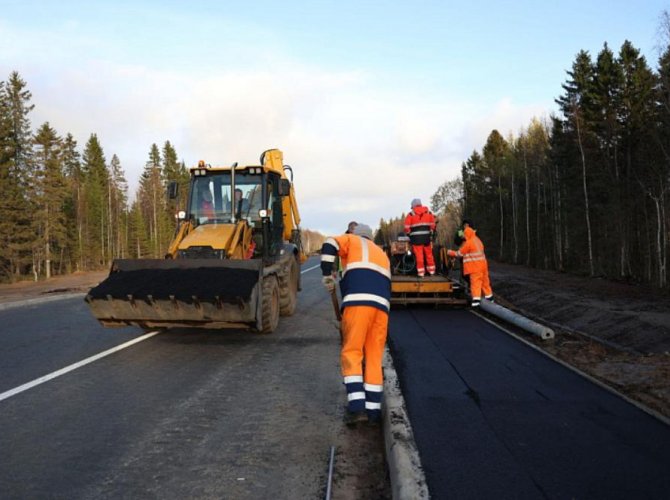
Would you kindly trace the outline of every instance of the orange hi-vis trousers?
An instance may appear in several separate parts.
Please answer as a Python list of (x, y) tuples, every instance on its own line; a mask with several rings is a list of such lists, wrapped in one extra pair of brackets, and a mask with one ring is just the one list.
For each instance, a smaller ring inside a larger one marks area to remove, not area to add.
[(493, 295), (492, 289), (490, 283), (488, 271), (486, 268), (484, 271), (471, 273), (469, 274), (470, 280), (470, 288), (472, 297), (473, 305), (479, 305), (482, 292), (483, 292), (486, 298), (490, 299)]
[[(345, 385), (347, 389), (348, 403), (347, 409), (351, 412), (360, 412), (366, 409), (369, 418), (375, 419), (380, 417), (383, 386), (382, 359), (387, 336), (388, 320), (388, 313), (375, 307), (362, 305), (344, 307), (342, 321), (343, 343), (341, 351), (341, 367)], [(365, 360), (365, 373), (363, 373), (363, 360)]]
[[(436, 270), (433, 254), (432, 244), (425, 245), (412, 245), (412, 250), (415, 256), (418, 276), (425, 276), (426, 267), (430, 275), (434, 274)], [(424, 268), (424, 253), (425, 255), (425, 261), (426, 265)]]

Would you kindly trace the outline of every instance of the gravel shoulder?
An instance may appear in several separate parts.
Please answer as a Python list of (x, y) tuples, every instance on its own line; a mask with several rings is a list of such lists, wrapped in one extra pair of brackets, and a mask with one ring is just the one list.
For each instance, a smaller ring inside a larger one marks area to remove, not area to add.
[(68, 293), (84, 293), (107, 277), (109, 270), (99, 271), (75, 273), (68, 275), (57, 276), (46, 280), (36, 281), (22, 281), (10, 284), (0, 284), (0, 303), (16, 302), (34, 298), (45, 297)]

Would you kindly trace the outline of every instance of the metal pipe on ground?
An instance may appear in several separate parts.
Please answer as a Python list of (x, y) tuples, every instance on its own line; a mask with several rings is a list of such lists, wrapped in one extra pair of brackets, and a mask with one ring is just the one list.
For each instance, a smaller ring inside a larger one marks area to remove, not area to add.
[(490, 314), (508, 322), (538, 336), (544, 340), (553, 339), (555, 335), (554, 331), (550, 328), (540, 324), (512, 311), (492, 302), (485, 300), (480, 303), (480, 308)]

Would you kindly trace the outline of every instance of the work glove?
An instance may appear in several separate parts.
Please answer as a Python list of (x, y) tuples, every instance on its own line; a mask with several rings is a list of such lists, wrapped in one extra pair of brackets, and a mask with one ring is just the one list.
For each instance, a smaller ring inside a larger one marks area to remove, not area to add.
[(322, 283), (327, 290), (327, 291), (331, 292), (335, 290), (336, 285), (336, 281), (334, 277), (330, 275), (327, 275), (322, 277)]
[(448, 256), (453, 258), (457, 257), (457, 252), (451, 249), (447, 251), (447, 254)]

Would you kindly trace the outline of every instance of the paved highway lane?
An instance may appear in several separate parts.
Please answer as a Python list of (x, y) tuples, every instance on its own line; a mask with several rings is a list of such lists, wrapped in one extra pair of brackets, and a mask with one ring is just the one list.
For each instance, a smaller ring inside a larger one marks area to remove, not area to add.
[(392, 311), (390, 325), (390, 346), (432, 498), (667, 498), (670, 491), (670, 427), (497, 329), (466, 310), (448, 311), (416, 309)]
[[(112, 498), (319, 498), (325, 492), (329, 447), (341, 445), (348, 437), (341, 421), (344, 400), (339, 369), (339, 341), (328, 296), (320, 288), (320, 273), (316, 270), (303, 274), (303, 291), (299, 294), (298, 313), (282, 320), (274, 335), (256, 335), (236, 330), (214, 331), (170, 330), (0, 402), (0, 491), (3, 497)], [(2, 390), (6, 390), (142, 334), (138, 329), (110, 330), (100, 328), (79, 301), (69, 300), (0, 312)], [(303, 270), (316, 263), (307, 262)]]
[(105, 329), (92, 317), (82, 297), (76, 297), (41, 304), (9, 309), (0, 312), (0, 394), (8, 390), (110, 348), (142, 335), (142, 330), (137, 328)]

